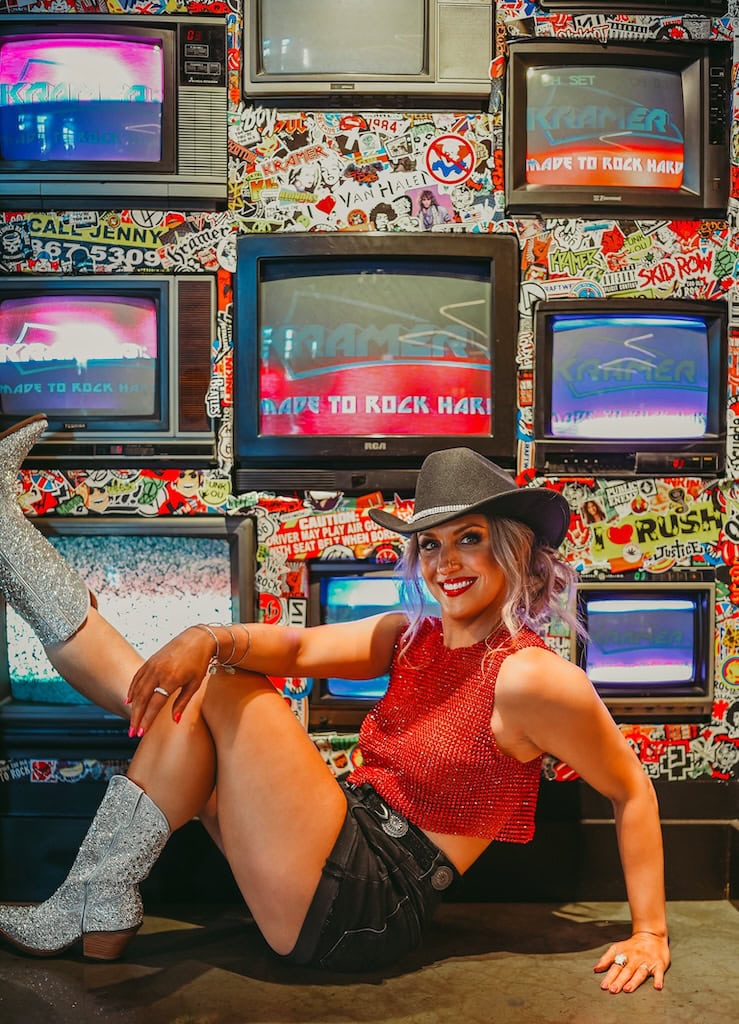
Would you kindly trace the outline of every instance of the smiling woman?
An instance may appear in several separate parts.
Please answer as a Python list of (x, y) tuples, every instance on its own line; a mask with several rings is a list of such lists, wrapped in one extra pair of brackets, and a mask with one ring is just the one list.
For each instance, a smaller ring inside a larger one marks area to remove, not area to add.
[[(661, 837), (654, 792), (638, 761), (582, 671), (547, 648), (536, 629), (560, 608), (574, 575), (556, 550), (568, 530), (570, 511), (562, 495), (547, 488), (519, 488), (508, 474), (469, 448), (446, 449), (427, 456), (419, 475), (413, 516), (407, 521), (378, 508), (369, 512), (377, 524), (407, 536), (405, 571), (436, 598), (439, 617), (416, 610), (382, 612), (363, 619), (307, 627), (195, 623), (143, 662), (93, 607), (85, 584), (61, 559), (51, 560), (44, 540), (14, 505), (14, 473), (40, 429), (33, 419), (0, 437), (5, 531), (0, 537), (0, 585), (6, 597), (41, 635), (50, 659), (70, 683), (101, 699), (116, 693), (131, 716), (131, 735), (143, 736), (126, 776), (114, 777), (66, 880), (48, 900), (34, 907), (0, 906), (0, 935), (35, 955), (55, 955), (81, 940), (86, 955), (108, 960), (119, 955), (144, 919), (138, 888), (173, 830), (198, 816), (224, 851), (252, 915), (273, 951), (300, 965), (354, 971), (395, 963), (416, 946), (441, 897), (492, 841), (527, 842), (532, 836), (543, 753), (559, 757), (613, 802), (634, 928), (630, 939), (610, 945), (595, 966), (609, 992), (632, 991), (650, 975), (659, 989), (669, 962), (663, 890)], [(385, 673), (391, 677), (387, 691), (363, 722), (360, 738), (363, 763), (339, 784), (268, 676), (374, 678)], [(32, 584), (41, 565), (48, 583), (43, 599)], [(101, 648), (117, 656), (101, 661)]]

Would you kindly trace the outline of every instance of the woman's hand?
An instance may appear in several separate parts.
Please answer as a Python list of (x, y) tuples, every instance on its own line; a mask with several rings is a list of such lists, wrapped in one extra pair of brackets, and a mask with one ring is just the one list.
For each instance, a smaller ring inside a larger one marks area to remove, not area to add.
[(654, 989), (662, 990), (664, 982), (664, 975), (670, 964), (669, 942), (667, 938), (644, 931), (637, 931), (627, 940), (611, 945), (593, 968), (596, 973), (606, 972), (601, 984), (601, 989), (615, 994), (622, 991), (631, 993), (652, 976)]
[(215, 653), (215, 642), (206, 630), (193, 626), (180, 633), (147, 660), (136, 673), (129, 688), (127, 701), (131, 706), (130, 736), (143, 736), (158, 713), (172, 694), (179, 692), (171, 704), (171, 713), (174, 720), (179, 721), (183, 711), (206, 677), (211, 659)]

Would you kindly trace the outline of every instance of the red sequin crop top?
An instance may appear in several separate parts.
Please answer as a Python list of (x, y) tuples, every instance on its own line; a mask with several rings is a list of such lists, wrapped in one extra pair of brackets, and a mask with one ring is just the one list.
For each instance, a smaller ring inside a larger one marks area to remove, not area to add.
[(420, 828), (444, 834), (482, 837), (513, 842), (528, 842), (533, 836), (542, 757), (523, 763), (499, 751), (491, 727), (496, 681), (501, 664), (508, 655), (526, 647), (546, 647), (544, 641), (530, 629), (523, 629), (512, 641), (505, 630), (467, 648), (445, 649), (440, 620), (427, 619), (402, 658), (395, 649), (388, 691), (363, 721), (358, 742), (364, 762), (349, 775), (350, 783), (370, 783), (388, 803)]

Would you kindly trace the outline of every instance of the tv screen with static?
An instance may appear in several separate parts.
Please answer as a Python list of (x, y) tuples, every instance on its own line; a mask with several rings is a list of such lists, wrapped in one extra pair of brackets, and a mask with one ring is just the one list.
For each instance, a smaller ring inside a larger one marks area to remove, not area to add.
[(0, 159), (8, 161), (54, 162), (159, 162), (162, 151), (162, 107), (164, 100), (164, 53), (157, 38), (79, 34), (70, 28), (68, 33), (45, 34), (42, 29), (31, 36), (5, 37), (0, 42)]
[[(97, 598), (100, 611), (144, 657), (148, 657), (176, 634), (195, 622), (231, 621), (235, 614), (229, 539), (220, 536), (92, 534), (49, 535), (51, 543), (83, 578)], [(88, 703), (64, 682), (51, 665), (40, 642), (31, 628), (11, 607), (6, 606), (7, 653), (11, 695), (15, 700), (48, 703)]]

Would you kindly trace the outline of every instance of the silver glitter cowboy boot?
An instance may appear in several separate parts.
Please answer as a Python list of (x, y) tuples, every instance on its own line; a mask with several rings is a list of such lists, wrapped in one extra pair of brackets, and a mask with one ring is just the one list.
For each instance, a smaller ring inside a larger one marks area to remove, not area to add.
[(0, 591), (5, 599), (33, 628), (45, 646), (66, 640), (81, 627), (87, 616), (91, 600), (86, 584), (24, 515), (17, 501), (17, 478), (22, 461), (49, 424), (43, 415), (37, 415), (21, 422), (0, 435)]
[(169, 837), (170, 831), (166, 817), (143, 790), (125, 776), (114, 776), (66, 879), (48, 900), (33, 906), (0, 905), (0, 936), (24, 951), (39, 956), (54, 956), (82, 939), (84, 956), (98, 960), (113, 960), (119, 957), (143, 921), (143, 908), (138, 884), (147, 877)]

